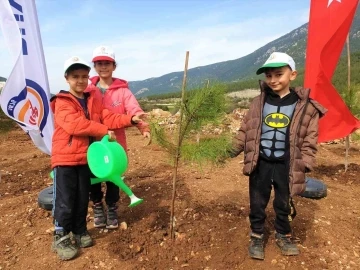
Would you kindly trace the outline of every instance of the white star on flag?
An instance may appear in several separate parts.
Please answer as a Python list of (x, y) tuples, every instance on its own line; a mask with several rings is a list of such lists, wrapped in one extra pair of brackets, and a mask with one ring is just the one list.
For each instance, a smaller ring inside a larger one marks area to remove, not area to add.
[(333, 1), (337, 1), (337, 2), (341, 3), (341, 0), (329, 0), (328, 3), (328, 8)]

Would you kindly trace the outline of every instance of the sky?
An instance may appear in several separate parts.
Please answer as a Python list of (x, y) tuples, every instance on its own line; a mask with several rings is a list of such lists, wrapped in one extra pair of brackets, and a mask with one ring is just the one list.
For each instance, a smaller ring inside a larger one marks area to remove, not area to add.
[[(141, 80), (183, 70), (186, 50), (190, 52), (189, 68), (240, 58), (254, 51), (269, 42), (289, 32), (307, 22), (309, 15), (310, 0), (156, 0), (36, 0), (36, 4), (48, 75), (50, 91), (56, 94), (59, 90), (68, 88), (63, 76), (63, 65), (65, 60), (73, 56), (78, 56), (91, 62), (93, 49), (101, 45), (107, 45), (114, 49), (118, 66), (113, 76), (130, 81)], [(0, 30), (0, 76), (8, 77), (13, 67), (14, 63)], [(93, 70), (90, 75), (95, 75)]]

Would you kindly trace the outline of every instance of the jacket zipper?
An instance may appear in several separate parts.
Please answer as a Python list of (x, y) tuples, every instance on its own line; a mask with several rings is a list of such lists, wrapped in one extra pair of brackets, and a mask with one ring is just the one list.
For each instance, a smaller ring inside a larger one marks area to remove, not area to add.
[[(74, 102), (84, 111), (85, 117), (89, 120), (90, 120), (90, 116), (87, 107), (85, 111), (84, 108), (78, 103), (80, 102)], [(68, 143), (69, 148), (72, 145), (73, 135), (70, 135), (70, 136)], [(87, 106), (87, 99), (85, 96), (86, 104)], [(90, 136), (89, 138), (89, 145), (90, 143)]]
[(73, 135), (70, 135), (69, 141), (68, 142), (68, 146), (71, 146), (72, 144)]
[[(85, 114), (86, 119), (90, 120), (90, 115), (88, 107), (88, 100), (89, 99), (85, 98), (86, 104), (86, 109), (82, 108)], [(94, 140), (95, 139), (91, 136), (88, 137), (89, 143), (89, 147), (91, 144)]]

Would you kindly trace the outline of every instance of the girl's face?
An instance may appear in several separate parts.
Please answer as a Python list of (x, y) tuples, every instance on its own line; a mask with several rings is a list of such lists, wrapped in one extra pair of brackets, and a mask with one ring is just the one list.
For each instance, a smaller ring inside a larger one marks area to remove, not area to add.
[(98, 61), (94, 62), (94, 66), (95, 70), (100, 77), (104, 79), (105, 78), (111, 78), (113, 72), (116, 68), (115, 62), (102, 60), (103, 61)]

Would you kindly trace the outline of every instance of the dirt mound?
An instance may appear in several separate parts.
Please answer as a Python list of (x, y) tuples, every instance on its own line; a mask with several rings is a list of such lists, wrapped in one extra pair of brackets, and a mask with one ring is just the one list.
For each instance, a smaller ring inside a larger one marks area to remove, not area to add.
[(309, 176), (323, 180), (328, 187), (328, 196), (320, 200), (312, 200), (304, 198), (295, 198), (298, 215), (293, 224), (294, 231), (301, 253), (298, 257), (283, 257), (274, 243), (273, 211), (270, 203), (268, 209), (268, 217), (266, 225), (266, 257), (264, 261), (250, 260), (247, 254), (249, 227), (248, 179), (241, 174), (242, 165), (240, 157), (226, 161), (224, 165), (219, 167), (198, 167), (191, 164), (182, 164), (180, 168), (176, 206), (176, 238), (173, 243), (169, 238), (168, 226), (170, 215), (170, 208), (172, 169), (167, 155), (156, 145), (144, 146), (143, 139), (136, 129), (128, 129), (129, 149), (129, 167), (125, 180), (137, 196), (144, 199), (144, 203), (134, 208), (128, 208), (129, 198), (122, 193), (118, 211), (121, 221), (127, 223), (127, 229), (119, 229), (114, 231), (93, 228), (91, 217), (89, 219), (88, 228), (95, 241), (95, 246), (81, 250), (80, 257), (68, 262), (60, 262), (50, 248), (53, 230), (51, 212), (38, 208), (37, 197), (39, 192), (52, 183), (48, 176), (50, 169), (50, 158), (37, 150), (24, 132), (18, 128), (10, 133), (0, 136), (0, 168), (2, 175), (0, 189), (0, 269), (160, 269), (316, 269), (360, 269), (360, 203), (358, 198), (360, 191), (359, 179), (360, 171), (360, 148), (357, 144), (351, 148), (349, 169), (345, 174), (343, 164), (345, 147), (341, 144), (321, 145), (318, 157), (319, 166)]

